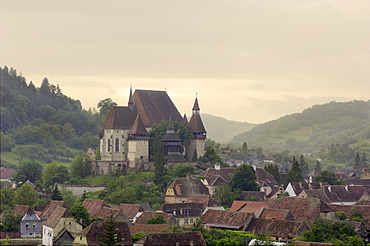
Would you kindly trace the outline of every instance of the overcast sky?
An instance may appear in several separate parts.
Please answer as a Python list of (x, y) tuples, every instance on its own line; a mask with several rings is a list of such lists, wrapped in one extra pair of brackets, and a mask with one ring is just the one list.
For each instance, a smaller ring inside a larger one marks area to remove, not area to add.
[(197, 92), (201, 112), (223, 117), (232, 120), (261, 123), (303, 110), (314, 105), (337, 101), (370, 100), (370, 0), (364, 0), (252, 0), (146, 0), (105, 0), (62, 0), (0, 0), (0, 66), (13, 67), (36, 86), (40, 86), (41, 80), (46, 76), (52, 84), (59, 84), (63, 93), (72, 98), (80, 100), (84, 108), (96, 107), (99, 100), (111, 98), (120, 105), (127, 106), (130, 83), (136, 89), (166, 90), (182, 115), (185, 111), (189, 117)]

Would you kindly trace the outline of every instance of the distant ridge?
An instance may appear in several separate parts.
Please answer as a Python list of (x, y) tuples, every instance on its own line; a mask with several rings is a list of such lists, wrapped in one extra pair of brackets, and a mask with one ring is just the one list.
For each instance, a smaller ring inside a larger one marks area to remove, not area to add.
[(233, 137), (242, 133), (250, 130), (257, 125), (252, 123), (232, 121), (224, 118), (207, 114), (202, 113), (201, 116), (207, 132), (207, 138), (212, 140), (218, 143), (226, 143), (230, 141)]

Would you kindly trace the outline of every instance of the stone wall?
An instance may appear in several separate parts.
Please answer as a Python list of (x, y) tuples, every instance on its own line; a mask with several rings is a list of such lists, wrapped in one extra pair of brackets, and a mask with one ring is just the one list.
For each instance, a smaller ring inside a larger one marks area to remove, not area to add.
[(71, 191), (73, 195), (74, 195), (79, 198), (81, 197), (84, 192), (92, 192), (106, 189), (106, 186), (98, 186), (80, 185), (68, 185), (56, 184), (58, 185), (58, 189), (60, 190), (62, 189)]

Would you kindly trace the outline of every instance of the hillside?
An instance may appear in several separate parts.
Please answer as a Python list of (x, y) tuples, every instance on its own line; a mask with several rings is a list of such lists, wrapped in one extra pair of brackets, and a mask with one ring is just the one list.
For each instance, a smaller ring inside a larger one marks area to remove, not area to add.
[(240, 143), (247, 142), (248, 146), (257, 147), (261, 147), (275, 151), (280, 151), (286, 149), (293, 151), (317, 151), (325, 149), (334, 144), (341, 144), (345, 143), (354, 148), (361, 148), (365, 151), (369, 151), (370, 143), (370, 99), (369, 101), (333, 102), (321, 105), (316, 105), (305, 110), (303, 112), (285, 116), (273, 121), (268, 122), (257, 126), (251, 130), (235, 136), (229, 143)]
[(207, 114), (202, 114), (201, 116), (207, 131), (207, 138), (219, 143), (226, 143), (230, 141), (233, 137), (247, 131), (251, 130), (256, 124), (228, 120), (224, 118)]

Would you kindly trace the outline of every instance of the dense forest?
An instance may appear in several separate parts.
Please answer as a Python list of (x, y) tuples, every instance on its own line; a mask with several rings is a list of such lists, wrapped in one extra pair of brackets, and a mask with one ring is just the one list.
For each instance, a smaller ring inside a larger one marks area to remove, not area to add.
[(247, 142), (249, 146), (258, 147), (275, 151), (280, 151), (288, 149), (294, 152), (316, 152), (330, 148), (332, 145), (343, 144), (350, 145), (351, 148), (356, 148), (360, 151), (369, 151), (370, 143), (370, 100), (368, 101), (332, 102), (322, 105), (316, 105), (305, 110), (303, 112), (285, 116), (273, 121), (268, 122), (257, 126), (251, 130), (236, 136), (230, 141), (233, 143), (240, 143)]
[[(24, 77), (14, 69), (6, 67), (0, 69), (1, 99), (1, 151), (8, 151), (12, 149), (15, 144), (25, 146), (16, 148), (17, 153), (21, 158), (26, 157), (30, 159), (37, 158), (48, 162), (57, 157), (62, 158), (73, 158), (77, 150), (85, 150), (89, 147), (98, 148), (99, 140), (98, 133), (101, 129), (105, 119), (105, 115), (91, 110), (84, 110), (81, 105), (80, 101), (74, 100), (63, 94), (60, 86), (50, 83), (48, 79), (44, 78), (39, 88), (36, 87), (31, 80), (28, 84)], [(30, 143), (32, 146), (26, 146)]]

